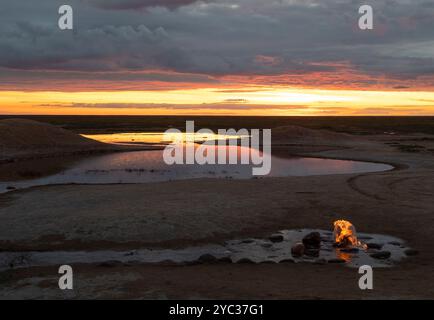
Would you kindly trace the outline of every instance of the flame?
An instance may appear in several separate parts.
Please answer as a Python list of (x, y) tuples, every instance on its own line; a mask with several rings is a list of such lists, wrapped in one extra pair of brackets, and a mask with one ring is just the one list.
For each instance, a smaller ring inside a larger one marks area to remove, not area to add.
[(365, 246), (357, 239), (356, 230), (354, 226), (348, 221), (344, 220), (338, 220), (334, 222), (334, 235), (335, 243), (340, 247), (348, 247), (352, 246), (361, 247)]

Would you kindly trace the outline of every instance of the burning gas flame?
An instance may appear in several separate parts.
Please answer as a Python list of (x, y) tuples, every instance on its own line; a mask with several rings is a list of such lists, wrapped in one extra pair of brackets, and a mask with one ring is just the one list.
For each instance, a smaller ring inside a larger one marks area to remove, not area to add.
[(342, 247), (360, 247), (364, 248), (365, 246), (357, 239), (356, 230), (354, 226), (348, 221), (344, 220), (338, 220), (334, 222), (334, 234), (333, 232), (335, 242), (337, 246)]

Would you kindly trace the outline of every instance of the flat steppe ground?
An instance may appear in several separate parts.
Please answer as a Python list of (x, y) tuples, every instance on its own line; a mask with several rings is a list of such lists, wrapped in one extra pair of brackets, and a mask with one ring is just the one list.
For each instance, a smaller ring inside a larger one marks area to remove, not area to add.
[(281, 229), (310, 228), (331, 229), (333, 220), (344, 219), (351, 220), (360, 232), (385, 234), (401, 238), (420, 253), (391, 268), (374, 270), (374, 290), (363, 291), (358, 288), (359, 275), (356, 269), (334, 264), (233, 264), (223, 263), (190, 265), (96, 264), (74, 265), (74, 291), (62, 291), (58, 289), (57, 266), (14, 269), (0, 273), (0, 298), (7, 299), (79, 298), (160, 299), (184, 298), (333, 299), (399, 299), (434, 298), (434, 138), (426, 134), (390, 135), (368, 135), (363, 137), (364, 141), (341, 145), (335, 143), (316, 145), (301, 141), (297, 144), (280, 139), (274, 149), (284, 155), (294, 154), (320, 157), (361, 160), (394, 164), (397, 169), (385, 172), (360, 174), (237, 180), (205, 179), (136, 185), (79, 185), (39, 187), (0, 195), (0, 250), (81, 250), (157, 248), (175, 248), (249, 237), (265, 237)]

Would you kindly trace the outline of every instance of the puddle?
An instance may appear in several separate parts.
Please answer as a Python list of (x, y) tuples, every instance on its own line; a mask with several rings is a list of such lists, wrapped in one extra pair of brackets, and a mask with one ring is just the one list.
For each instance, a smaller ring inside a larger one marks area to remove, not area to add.
[[(242, 153), (246, 153), (256, 157), (263, 157), (262, 151), (252, 148), (236, 145), (220, 145), (216, 144), (214, 154), (237, 154), (237, 164), (167, 165), (163, 160), (163, 150), (153, 150), (115, 153), (91, 156), (68, 164), (66, 168), (50, 175), (34, 178), (30, 175), (38, 176), (33, 159), (26, 163), (20, 162), (20, 166), (30, 168), (21, 170), (30, 177), (26, 180), (11, 182), (0, 182), (0, 193), (37, 186), (75, 184), (134, 184), (203, 178), (238, 179), (248, 179), (255, 178), (252, 174), (253, 164), (241, 164), (240, 158)], [(303, 157), (278, 157), (271, 154), (271, 172), (266, 177), (278, 177), (347, 174), (386, 171), (393, 169), (391, 165), (367, 162)], [(126, 133), (91, 135), (85, 136), (93, 139), (108, 143), (121, 144), (164, 144), (164, 133), (154, 133), (141, 132), (137, 133)], [(183, 141), (188, 138), (196, 142), (222, 140), (227, 141), (245, 137), (241, 136), (196, 134), (191, 135), (181, 134), (177, 139)], [(196, 144), (196, 148), (200, 145)]]
[[(252, 179), (252, 165), (235, 164), (177, 165), (168, 165), (163, 162), (163, 150), (151, 150), (149, 151), (123, 152), (89, 157), (73, 163), (66, 169), (54, 174), (39, 178), (13, 182), (0, 182), (0, 193), (37, 186), (71, 184), (100, 184), (145, 183), (204, 178), (237, 179)], [(280, 158), (282, 157), (271, 156), (272, 165), (270, 174), (264, 177), (280, 177), (362, 173), (385, 171), (393, 169), (391, 165), (356, 161), (301, 157)], [(244, 147), (238, 146), (216, 146), (216, 155), (219, 148), (225, 148), (228, 155), (234, 147), (239, 157)], [(250, 153), (260, 153), (262, 152), (253, 148)]]
[[(285, 230), (275, 234), (283, 237), (283, 241), (275, 242), (268, 239), (252, 239), (232, 240), (220, 245), (209, 245), (172, 250), (166, 249), (146, 249), (127, 251), (63, 251), (41, 252), (0, 252), (0, 270), (16, 268), (83, 263), (105, 263), (109, 262), (124, 263), (154, 263), (169, 262), (184, 264), (225, 262), (230, 263), (310, 263), (323, 264), (332, 263), (341, 264), (351, 267), (358, 267), (362, 265), (369, 265), (373, 267), (391, 267), (407, 256), (405, 251), (409, 249), (401, 239), (383, 235), (358, 233), (358, 238), (365, 244), (375, 244), (382, 249), (352, 250), (333, 248), (333, 237), (331, 232), (322, 230), (303, 229), (301, 230)], [(319, 232), (322, 239), (319, 251), (298, 257), (293, 257), (291, 249), (294, 244), (301, 241), (303, 237), (312, 232)], [(383, 258), (373, 258), (372, 254), (383, 255)]]
[(133, 145), (142, 144), (163, 144), (171, 143), (174, 141), (192, 141), (196, 142), (213, 141), (245, 138), (250, 136), (242, 135), (236, 135), (226, 134), (226, 135), (211, 133), (200, 133), (196, 132), (192, 133), (174, 133), (166, 134), (163, 132), (134, 132), (130, 133), (126, 132), (127, 133), (98, 134), (81, 135), (87, 138), (99, 141), (104, 143), (115, 144)]

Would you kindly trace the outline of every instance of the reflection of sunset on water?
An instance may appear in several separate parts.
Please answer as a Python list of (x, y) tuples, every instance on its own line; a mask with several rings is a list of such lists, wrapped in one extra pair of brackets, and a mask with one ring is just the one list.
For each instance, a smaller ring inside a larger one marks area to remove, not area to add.
[[(193, 141), (199, 143), (198, 142), (219, 140), (236, 139), (243, 137), (244, 136), (232, 135), (225, 135), (206, 133), (174, 133), (168, 134), (156, 132), (142, 132), (138, 133), (126, 133), (106, 134), (102, 134), (82, 135), (85, 137), (106, 143), (125, 144), (133, 144), (138, 143), (149, 144), (170, 143), (176, 141)], [(168, 137), (171, 139), (166, 139)]]

